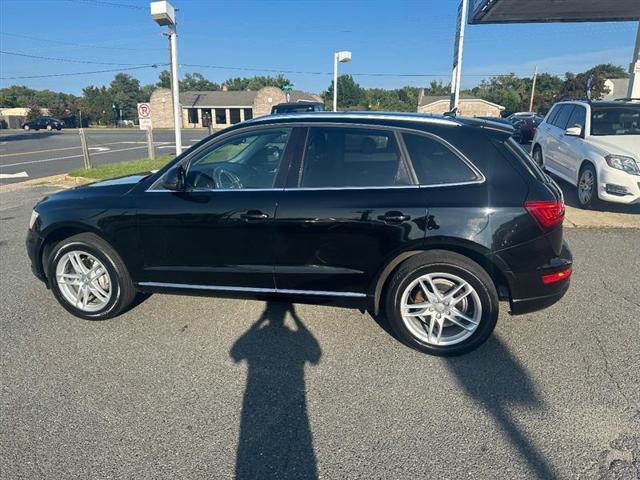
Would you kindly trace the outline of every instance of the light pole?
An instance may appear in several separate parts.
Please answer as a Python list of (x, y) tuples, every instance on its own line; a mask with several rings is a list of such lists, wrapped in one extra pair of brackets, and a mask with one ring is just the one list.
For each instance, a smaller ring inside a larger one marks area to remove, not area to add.
[(456, 114), (459, 106), (460, 87), (464, 41), (465, 27), (467, 20), (468, 0), (461, 0), (458, 9), (456, 40), (454, 54), (452, 75), (450, 103), (450, 111)]
[(152, 18), (159, 26), (167, 26), (169, 30), (168, 34), (170, 47), (170, 57), (171, 85), (173, 104), (173, 109), (176, 151), (176, 155), (182, 154), (181, 127), (181, 119), (179, 99), (179, 85), (177, 69), (177, 37), (175, 13), (174, 7), (168, 1), (156, 1), (150, 3), (150, 9)]
[(338, 63), (346, 63), (351, 61), (352, 55), (350, 51), (340, 51), (334, 53), (334, 58), (333, 81), (333, 111), (336, 112), (337, 110), (337, 91), (338, 69)]

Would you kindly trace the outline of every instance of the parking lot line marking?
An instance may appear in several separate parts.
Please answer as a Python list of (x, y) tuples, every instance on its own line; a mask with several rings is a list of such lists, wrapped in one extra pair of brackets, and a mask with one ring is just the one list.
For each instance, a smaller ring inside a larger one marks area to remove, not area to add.
[[(58, 148), (42, 150), (25, 152), (19, 152), (7, 154), (0, 154), (0, 157), (7, 157), (25, 155), (29, 155), (41, 153), (46, 153), (66, 150), (73, 149), (81, 149), (80, 145), (76, 146)], [(146, 145), (146, 142), (131, 142), (124, 141), (120, 142), (115, 142), (100, 144), (101, 146), (114, 145), (125, 144), (138, 143)], [(157, 143), (167, 143), (165, 142), (154, 142)], [(91, 148), (100, 148), (98, 147), (88, 147)]]
[(20, 178), (24, 178), (29, 176), (26, 171), (22, 171), (22, 172), (11, 174), (0, 173), (0, 179), (7, 179)]
[[(71, 155), (71, 156), (51, 158), (51, 159), (36, 160), (5, 165), (0, 165), (0, 168), (5, 168), (15, 166), (31, 164), (40, 163), (44, 163), (61, 160), (76, 158), (81, 158), (83, 155)], [(106, 154), (114, 153), (132, 150), (139, 149), (147, 149), (146, 145), (144, 146), (140, 146), (102, 152), (95, 152), (91, 154), (92, 156)]]

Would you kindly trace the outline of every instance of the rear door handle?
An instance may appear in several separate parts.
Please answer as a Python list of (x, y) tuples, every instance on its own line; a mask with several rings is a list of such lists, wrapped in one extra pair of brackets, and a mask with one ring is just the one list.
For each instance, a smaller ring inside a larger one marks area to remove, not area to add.
[(258, 210), (250, 210), (245, 213), (240, 215), (241, 218), (248, 221), (255, 220), (264, 220), (268, 218), (268, 214), (262, 212)]
[(378, 216), (379, 220), (390, 223), (399, 223), (404, 222), (410, 220), (411, 217), (400, 212), (390, 211), (384, 215)]

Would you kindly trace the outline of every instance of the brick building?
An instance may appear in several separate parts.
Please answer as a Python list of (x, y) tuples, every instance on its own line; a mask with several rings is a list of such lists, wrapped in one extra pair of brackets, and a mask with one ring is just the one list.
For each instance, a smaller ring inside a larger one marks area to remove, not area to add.
[[(272, 106), (287, 101), (286, 94), (280, 89), (276, 87), (265, 87), (257, 91), (189, 91), (180, 93), (180, 101), (182, 113), (182, 128), (194, 128), (206, 126), (205, 118), (211, 118), (213, 128), (224, 128), (239, 122), (260, 116), (269, 114)], [(170, 89), (157, 89), (152, 94), (150, 99), (152, 120), (154, 128), (173, 128), (172, 98)], [(319, 96), (300, 91), (291, 91), (290, 96), (290, 101), (323, 101)]]
[[(479, 116), (500, 117), (505, 107), (467, 94), (460, 94), (459, 109), (458, 113), (463, 116)], [(421, 113), (442, 114), (449, 111), (450, 103), (450, 96), (432, 96), (424, 95), (424, 91), (420, 91), (417, 112)]]

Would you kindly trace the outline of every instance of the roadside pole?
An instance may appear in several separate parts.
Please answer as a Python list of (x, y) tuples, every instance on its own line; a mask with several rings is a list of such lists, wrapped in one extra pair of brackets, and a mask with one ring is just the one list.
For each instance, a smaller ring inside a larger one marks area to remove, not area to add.
[(634, 53), (630, 67), (630, 78), (628, 90), (627, 97), (634, 98), (640, 98), (640, 21), (638, 24), (638, 28)]
[(155, 151), (155, 149), (153, 137), (153, 129), (151, 128), (146, 128), (146, 135), (148, 151), (148, 157), (152, 160), (156, 158)]
[(529, 112), (533, 112), (533, 107), (535, 91), (538, 72), (538, 68), (536, 65), (534, 72), (531, 93), (529, 107)]
[(87, 143), (84, 129), (80, 127), (79, 132), (81, 142), (81, 146), (83, 154), (84, 164), (84, 168), (88, 169), (92, 167), (90, 156)]
[(176, 157), (182, 153), (181, 124), (181, 120), (179, 94), (179, 87), (177, 67), (177, 36), (176, 27), (175, 24), (169, 27), (169, 36), (171, 65), (171, 85), (173, 101), (174, 126), (175, 136)]
[(450, 111), (457, 113), (459, 103), (462, 63), (465, 28), (467, 20), (468, 0), (461, 0), (458, 11), (456, 38), (451, 84)]

